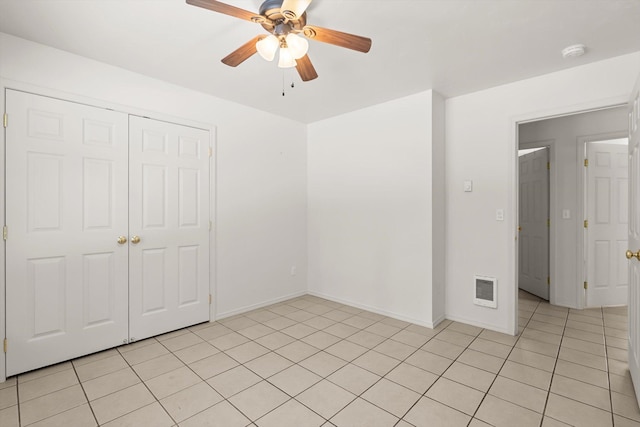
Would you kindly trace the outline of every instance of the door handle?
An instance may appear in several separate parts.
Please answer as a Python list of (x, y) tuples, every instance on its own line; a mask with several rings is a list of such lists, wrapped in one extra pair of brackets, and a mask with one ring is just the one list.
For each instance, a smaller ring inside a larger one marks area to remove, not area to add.
[(630, 250), (627, 250), (625, 254), (627, 259), (631, 260), (634, 256), (635, 257), (640, 261), (640, 250), (639, 250), (635, 253)]
[(131, 237), (131, 243), (136, 244), (138, 244), (141, 240), (141, 238), (139, 236), (135, 235)]
[(127, 242), (127, 238), (124, 236), (119, 236), (117, 240), (117, 243), (121, 245), (125, 244)]

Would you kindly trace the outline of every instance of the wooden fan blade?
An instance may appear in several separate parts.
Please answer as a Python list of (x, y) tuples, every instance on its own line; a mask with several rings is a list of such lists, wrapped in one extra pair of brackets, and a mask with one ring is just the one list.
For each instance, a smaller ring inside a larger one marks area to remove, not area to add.
[(296, 60), (296, 68), (303, 82), (304, 81), (309, 81), (314, 79), (318, 77), (318, 75), (307, 54), (301, 58)]
[(214, 0), (186, 0), (186, 3), (191, 5), (196, 6), (216, 12), (224, 14), (253, 22), (252, 18), (260, 16), (261, 15), (230, 5)]
[(311, 39), (366, 53), (370, 50), (372, 42), (370, 38), (355, 35), (316, 26), (308, 25), (304, 27), (304, 35)]
[(256, 43), (263, 38), (267, 36), (264, 35), (258, 35), (234, 51), (224, 58), (222, 60), (223, 63), (230, 66), (235, 67), (239, 65), (257, 52)]
[(294, 20), (300, 18), (304, 13), (312, 0), (284, 0), (280, 6), (280, 10), (282, 14), (285, 18)]

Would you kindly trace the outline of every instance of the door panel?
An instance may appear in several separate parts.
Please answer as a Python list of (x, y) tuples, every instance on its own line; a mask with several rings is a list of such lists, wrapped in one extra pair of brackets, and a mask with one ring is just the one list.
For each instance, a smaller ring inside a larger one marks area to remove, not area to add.
[(548, 147), (519, 157), (519, 224), (520, 228), (519, 243), (519, 270), (518, 285), (521, 289), (547, 300), (549, 299), (549, 287), (548, 283), (549, 269), (549, 229), (548, 225), (549, 211), (549, 194)]
[[(640, 109), (638, 104), (640, 88), (640, 75), (632, 93), (632, 100), (629, 105), (629, 145), (628, 150), (629, 180), (629, 214), (628, 249), (638, 254), (638, 258), (631, 258), (628, 262), (629, 280), (628, 315), (629, 313), (628, 362), (637, 400), (640, 395), (640, 295), (639, 289), (640, 285), (640, 132), (637, 127), (640, 119)], [(622, 252), (617, 255), (622, 257)]]
[(6, 130), (6, 220), (8, 228), (6, 247), (7, 336), (9, 347), (7, 354), (7, 375), (11, 375), (121, 344), (128, 336), (127, 290), (128, 248), (117, 243), (118, 236), (127, 234), (127, 118), (125, 114), (11, 90), (6, 91), (7, 110), (11, 122)]
[(202, 130), (130, 115), (130, 193), (131, 197), (130, 220), (130, 236), (140, 236), (140, 243), (131, 245), (130, 272), (130, 338), (137, 340), (204, 321), (209, 319), (209, 132)]
[(620, 305), (627, 304), (628, 285), (626, 267), (620, 269), (620, 247), (627, 246), (628, 222), (628, 163), (620, 160), (628, 156), (626, 145), (591, 142), (587, 144), (587, 157), (591, 161), (586, 169), (587, 179), (587, 218), (589, 222), (586, 230), (587, 242), (587, 270), (586, 279), (588, 283), (585, 306), (590, 307)]

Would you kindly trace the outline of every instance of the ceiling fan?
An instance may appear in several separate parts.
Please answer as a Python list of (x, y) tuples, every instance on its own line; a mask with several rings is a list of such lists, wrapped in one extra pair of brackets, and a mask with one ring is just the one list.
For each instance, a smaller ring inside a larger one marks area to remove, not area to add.
[(186, 0), (186, 3), (230, 16), (260, 24), (270, 35), (258, 35), (221, 60), (224, 64), (235, 67), (243, 62), (256, 53), (260, 54), (263, 58), (269, 61), (273, 60), (277, 51), (279, 55), (278, 67), (283, 68), (295, 67), (303, 81), (309, 81), (319, 77), (307, 54), (308, 46), (307, 38), (318, 41), (366, 53), (370, 50), (372, 41), (368, 38), (311, 25), (306, 25), (307, 15), (306, 10), (312, 0), (267, 0), (262, 3), (258, 14), (214, 0)]

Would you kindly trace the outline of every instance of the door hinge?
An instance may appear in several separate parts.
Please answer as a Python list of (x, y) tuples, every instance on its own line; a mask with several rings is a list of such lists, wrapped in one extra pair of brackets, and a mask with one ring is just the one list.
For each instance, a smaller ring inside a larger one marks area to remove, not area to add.
[(547, 162), (547, 169), (550, 170), (550, 162)]
[(7, 338), (5, 338), (3, 343), (3, 347), (4, 353), (7, 353), (8, 346), (8, 342)]
[(3, 240), (5, 240), (6, 241), (8, 237), (8, 227), (5, 225), (2, 230)]
[(550, 219), (547, 219), (547, 227), (550, 227), (551, 222)]
[(3, 124), (4, 128), (7, 128), (8, 126), (8, 114), (6, 113), (4, 113), (3, 118)]
[(584, 286), (585, 291), (587, 288), (588, 290), (588, 283), (589, 282), (585, 281), (583, 286)]
[(212, 152), (212, 147), (209, 147), (208, 149), (209, 157), (212, 157), (213, 151)]
[(212, 303), (212, 296), (213, 295), (209, 294), (209, 305), (213, 304)]
[(588, 228), (588, 220), (584, 220), (584, 225), (583, 223), (584, 228)]
[(584, 161), (584, 166), (587, 167), (589, 166), (589, 160), (585, 158)]
[(209, 220), (209, 231), (211, 231), (212, 227), (212, 222), (213, 221)]
[(547, 279), (547, 285), (550, 286), (550, 276), (548, 276)]

